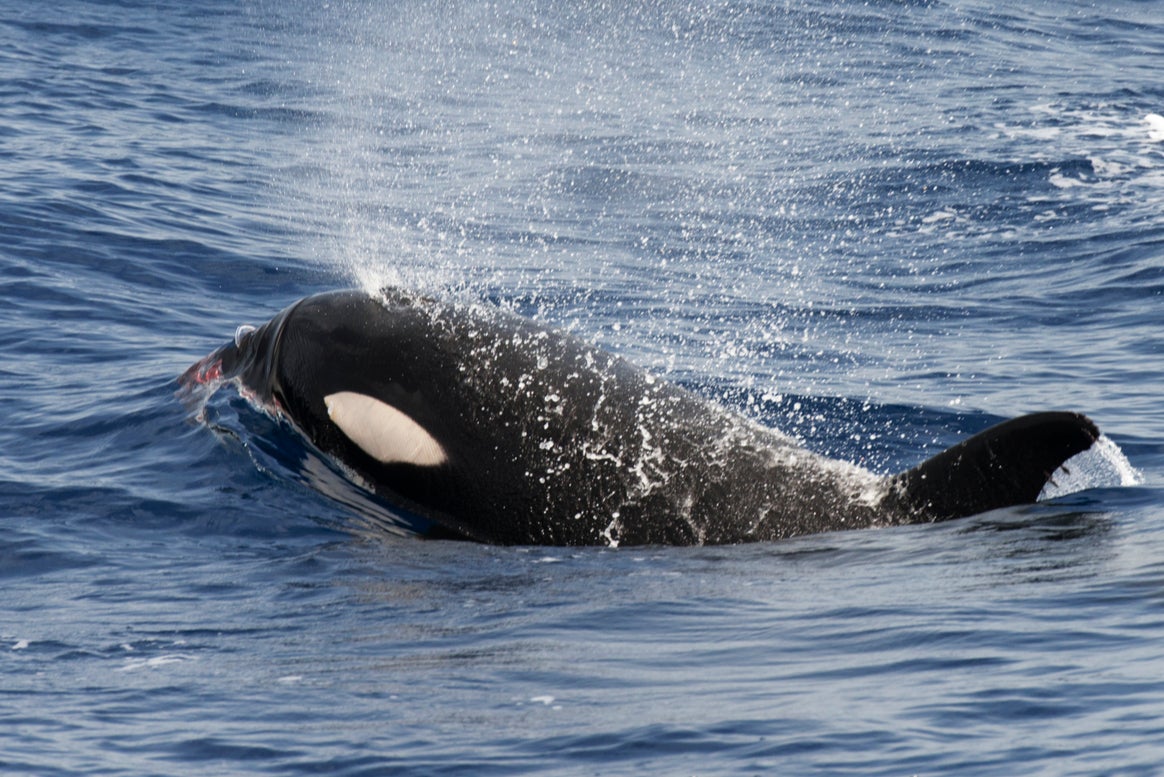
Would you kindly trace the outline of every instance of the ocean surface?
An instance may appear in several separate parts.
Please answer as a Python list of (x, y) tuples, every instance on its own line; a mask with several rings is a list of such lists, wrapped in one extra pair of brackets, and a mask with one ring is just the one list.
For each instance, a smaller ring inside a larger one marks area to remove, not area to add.
[[(304, 2), (0, 2), (0, 773), (24, 775), (375, 774), (750, 775), (1156, 775), (1164, 771), (1164, 16), (1159, 2), (728, 2)], [(1025, 412), (1059, 409), (1087, 412), (1128, 460), (1123, 470), (1085, 472), (1048, 502), (950, 522), (716, 548), (543, 548), (428, 541), (378, 532), (279, 462), (280, 434), (230, 387), (208, 400), (212, 427), (177, 398), (177, 376), (245, 323), (260, 323), (303, 294), (384, 283), (506, 308), (567, 330), (801, 440), (808, 448), (891, 474), (991, 424)]]

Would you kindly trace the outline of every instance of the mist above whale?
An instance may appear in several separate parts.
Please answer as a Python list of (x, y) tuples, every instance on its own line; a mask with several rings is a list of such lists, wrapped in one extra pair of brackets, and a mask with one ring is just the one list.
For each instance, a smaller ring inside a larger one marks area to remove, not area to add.
[(1083, 415), (1061, 411), (1024, 416), (988, 429), (907, 471), (887, 477), (810, 452), (785, 435), (747, 419), (572, 336), (488, 306), (444, 303), (396, 289), (375, 296), (358, 291), (327, 292), (300, 300), (257, 329), (240, 329), (235, 339), (191, 367), (182, 378), (189, 385), (234, 380), (259, 406), (291, 422), (319, 451), (336, 460), (389, 507), (425, 517), (428, 534), (504, 544), (583, 545), (606, 544), (714, 544), (772, 540), (825, 531), (944, 520), (1034, 501), (1057, 468), (1100, 438), (1097, 427)]

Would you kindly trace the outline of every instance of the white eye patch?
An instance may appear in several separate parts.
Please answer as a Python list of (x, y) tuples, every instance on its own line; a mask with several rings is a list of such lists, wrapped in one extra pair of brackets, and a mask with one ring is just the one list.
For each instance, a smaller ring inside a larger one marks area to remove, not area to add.
[(367, 395), (345, 391), (328, 395), (324, 399), (329, 417), (349, 439), (371, 457), (385, 464), (403, 463), (421, 466), (437, 466), (448, 461), (444, 448), (420, 424), (398, 409)]

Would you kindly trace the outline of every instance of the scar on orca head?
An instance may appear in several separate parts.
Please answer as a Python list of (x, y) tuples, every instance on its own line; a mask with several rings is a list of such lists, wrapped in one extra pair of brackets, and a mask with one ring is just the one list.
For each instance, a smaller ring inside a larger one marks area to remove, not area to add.
[(324, 401), (329, 417), (349, 439), (368, 455), (384, 464), (409, 464), (417, 466), (439, 466), (447, 461), (445, 450), (427, 430), (404, 412), (375, 398), (355, 392), (342, 391), (325, 396)]

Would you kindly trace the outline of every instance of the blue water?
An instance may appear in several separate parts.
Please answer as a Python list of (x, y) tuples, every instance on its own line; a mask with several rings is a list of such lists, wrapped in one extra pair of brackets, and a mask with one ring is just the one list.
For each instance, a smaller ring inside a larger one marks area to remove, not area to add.
[[(1164, 761), (1164, 304), (1164, 27), (1158, 3), (831, 2), (582, 4), (562, 2), (62, 2), (0, 2), (0, 581), (0, 772), (43, 775), (338, 774), (1161, 774)], [(499, 548), (385, 535), (278, 464), (278, 437), (263, 433), (264, 417), (228, 390), (213, 398), (214, 431), (175, 398), (176, 376), (246, 322), (258, 323), (305, 293), (385, 282), (506, 306), (584, 337), (804, 440), (808, 447), (888, 473), (907, 467), (970, 433), (1022, 412), (1064, 408), (1089, 413), (1143, 476), (1138, 486), (1103, 482), (1042, 504), (937, 525), (834, 534), (740, 547), (611, 549)]]

